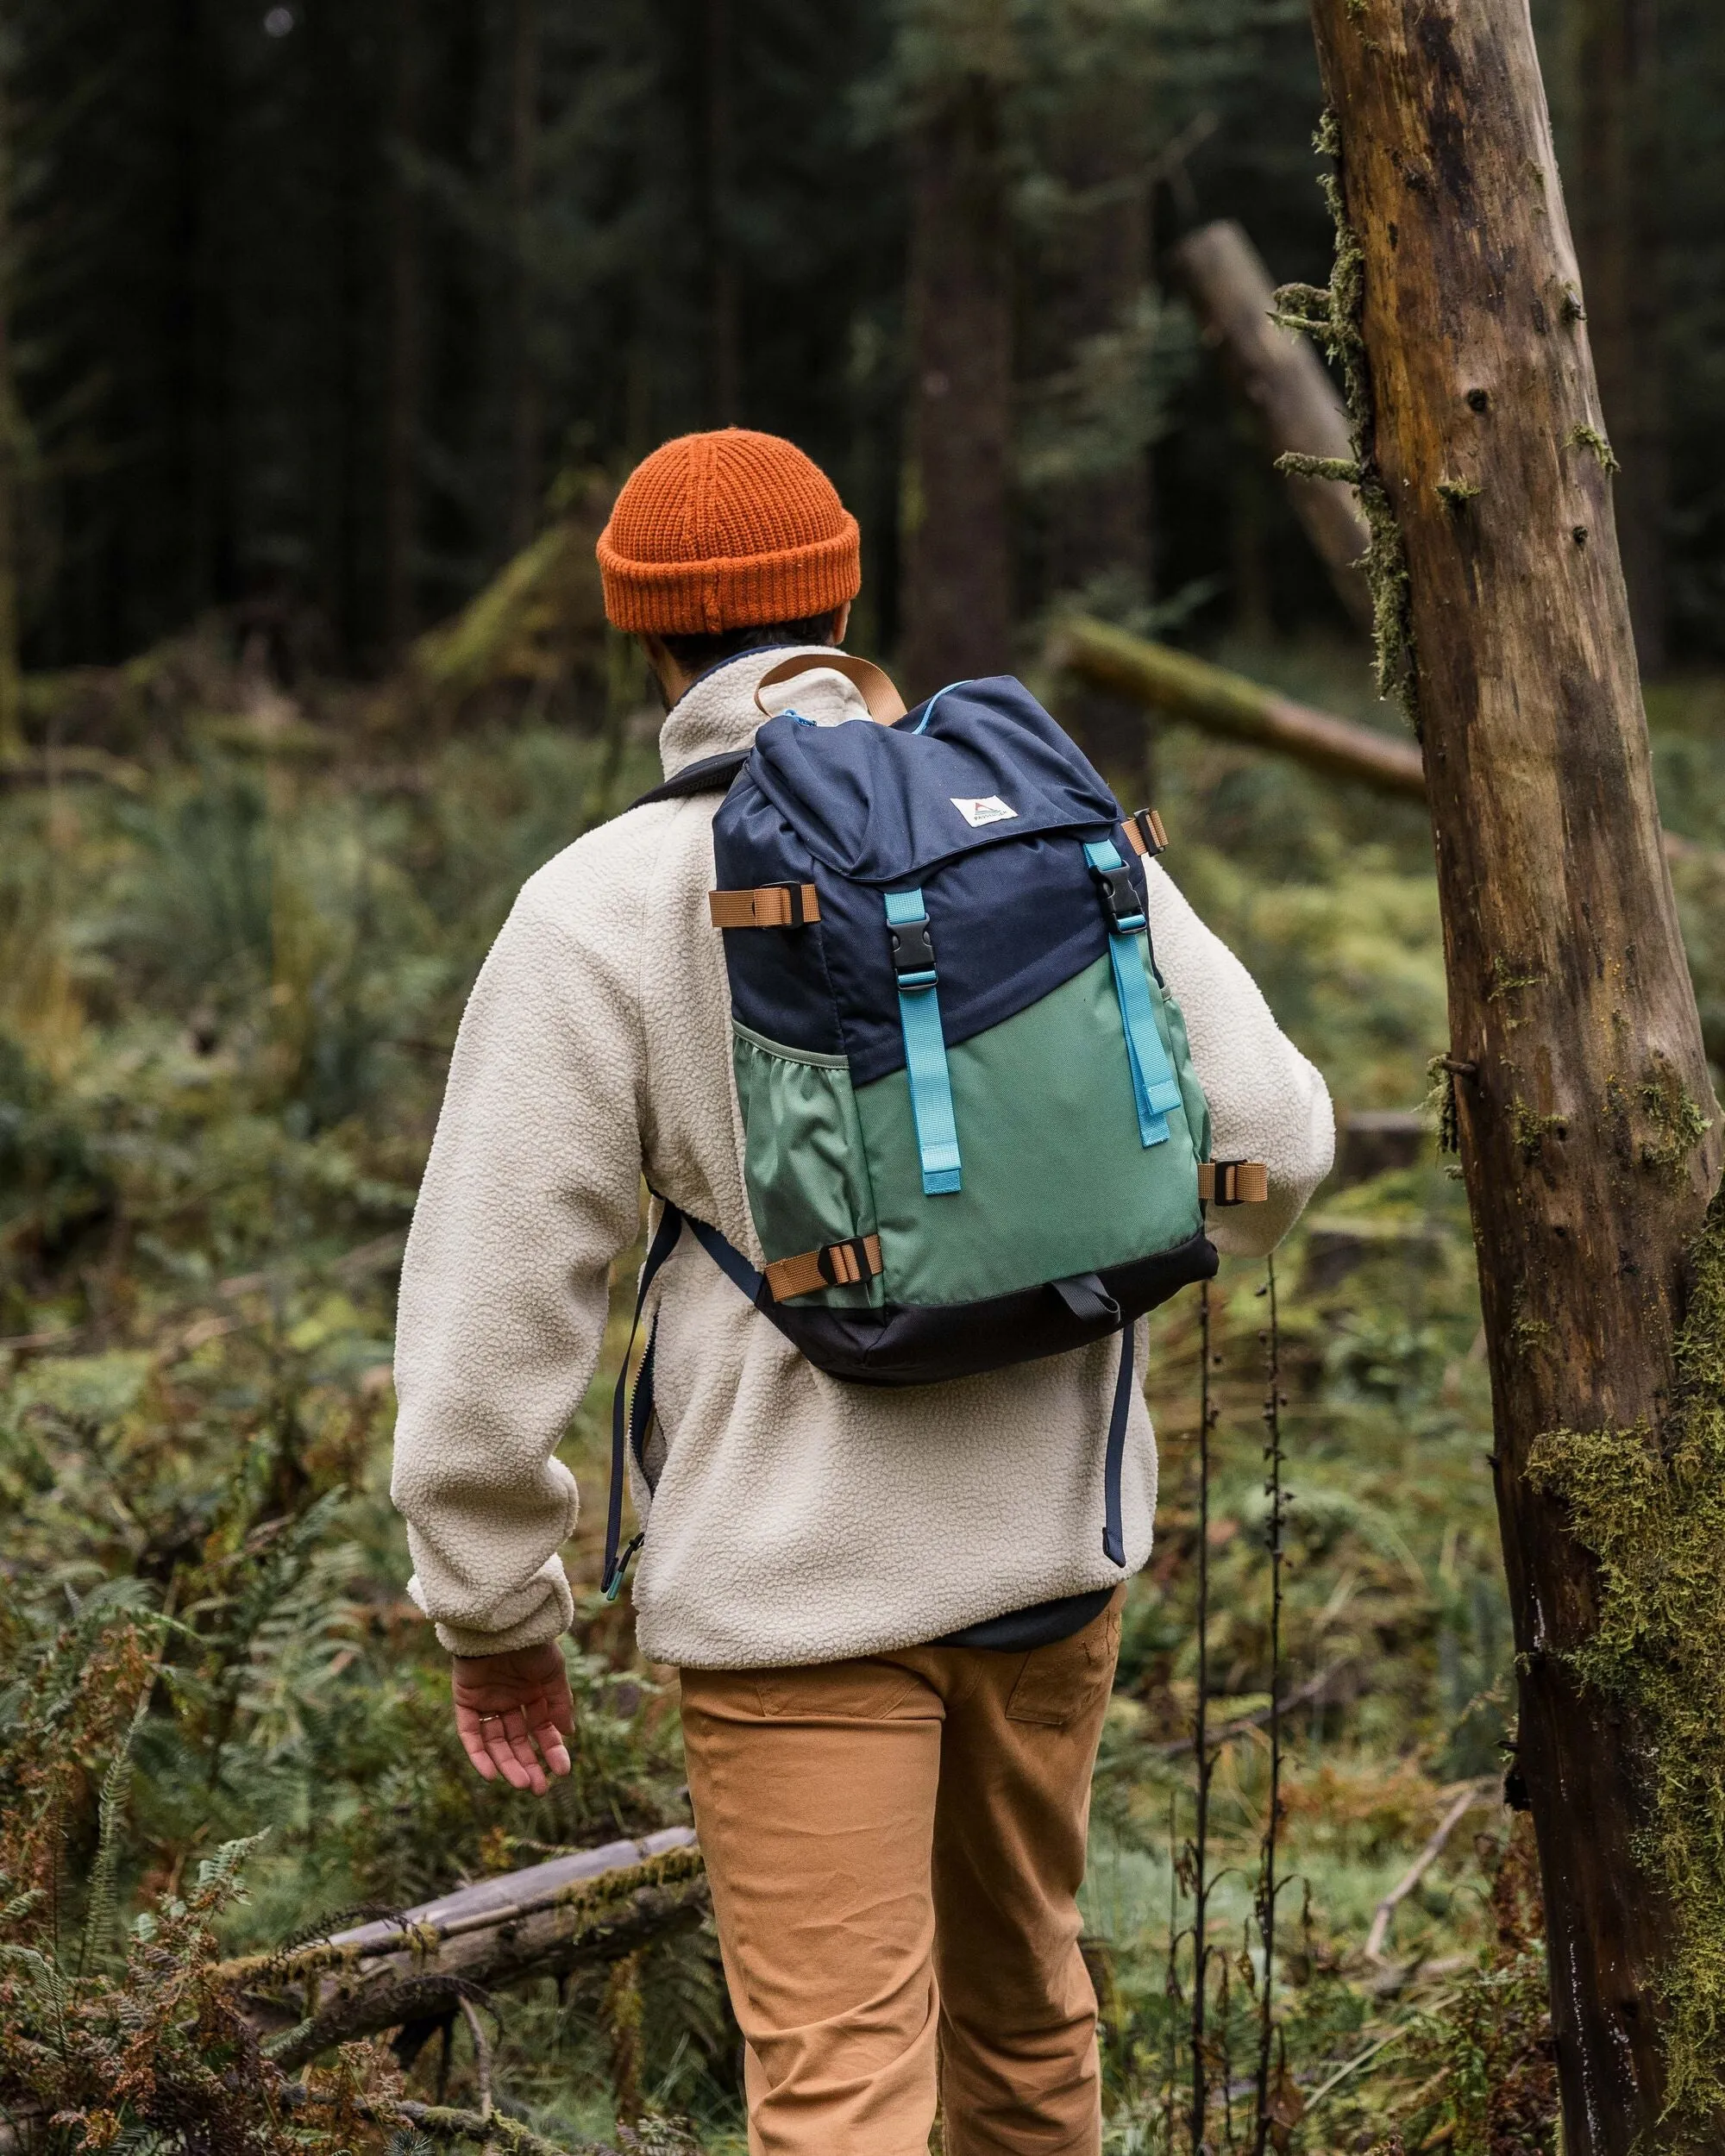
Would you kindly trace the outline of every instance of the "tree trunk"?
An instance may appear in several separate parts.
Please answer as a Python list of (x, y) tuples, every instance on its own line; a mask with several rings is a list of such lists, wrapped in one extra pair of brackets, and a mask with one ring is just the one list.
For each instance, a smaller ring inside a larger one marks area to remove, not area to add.
[(731, 222), (731, 195), (735, 179), (734, 44), (731, 0), (705, 0), (705, 84), (707, 161), (706, 208), (710, 269), (710, 392), (716, 425), (731, 426), (739, 423), (742, 405), (742, 350), (738, 279)]
[(944, 94), (919, 127), (914, 141), (909, 277), (913, 349), (910, 470), (907, 473), (902, 610), (906, 629), (900, 662), (913, 700), (951, 680), (1000, 672), (1009, 662), (1012, 585), (1008, 519), (1008, 467), (1011, 438), (1011, 251), (997, 86), (982, 75), (972, 73)]
[[(1044, 362), (1058, 379), (1079, 364), (1093, 340), (1128, 333), (1134, 312), (1146, 297), (1151, 266), (1151, 193), (1119, 91), (1082, 100), (1062, 128), (1057, 163), (1071, 205), (1038, 272), (1038, 313), (1049, 335)], [(1049, 486), (1045, 499), (1044, 587), (1046, 597), (1083, 595), (1101, 579), (1134, 607), (1152, 597), (1151, 473), (1150, 450), (1130, 448), (1105, 468), (1084, 468)], [(1154, 729), (1120, 696), (1076, 677), (1075, 693), (1061, 705), (1061, 719), (1098, 768), (1110, 774), (1121, 794), (1148, 801), (1154, 794)]]
[(20, 665), (19, 548), (22, 471), (25, 442), (25, 423), (17, 395), (11, 348), (13, 228), (12, 88), (5, 68), (10, 55), (0, 49), (0, 764), (10, 762), (22, 752)]
[(510, 198), (513, 284), (511, 367), (511, 473), (508, 536), (511, 551), (518, 553), (530, 542), (538, 524), (543, 488), (542, 394), (535, 348), (533, 228), (538, 161), (539, 42), (538, 0), (514, 0), (511, 49)]
[(1557, 1498), (1536, 1493), (1524, 1470), (1542, 1432), (1658, 1430), (1672, 1387), (1673, 1335), (1688, 1287), (1687, 1255), (1716, 1176), (1718, 1132), (1697, 1133), (1711, 1091), (1660, 838), (1592, 363), (1526, 0), (1312, 0), (1346, 221), (1327, 321), (1351, 373), (1367, 502), (1399, 524), (1406, 586), (1385, 560), (1391, 673), (1405, 633), (1408, 688), (1423, 736), (1443, 915), (1462, 1158), (1475, 1228), (1493, 1388), (1497, 1489), (1521, 1675), (1518, 1763), (1538, 1827), (1552, 1975), (1552, 2008), (1568, 2156), (1620, 2156), (1662, 2139), (1661, 1978), (1672, 1951), (1666, 1898), (1636, 1859), (1644, 1734), (1628, 1709), (1578, 1684), (1571, 1658), (1596, 1627), (1601, 1585)]
[(1576, 236), (1606, 430), (1622, 469), (1615, 488), (1618, 533), (1640, 661), (1646, 672), (1662, 671), (1666, 659), (1665, 535), (1668, 479), (1662, 346), (1664, 303), (1660, 222), (1662, 122), (1659, 97), (1657, 0), (1571, 0), (1572, 59), (1576, 111)]
[[(1351, 458), (1349, 423), (1339, 394), (1308, 339), (1274, 323), (1275, 289), (1261, 258), (1241, 227), (1232, 220), (1213, 222), (1192, 233), (1170, 251), (1170, 266), (1195, 309), (1206, 343), (1217, 350), (1230, 382), (1251, 411), (1271, 459), (1288, 453), (1343, 461)], [(1371, 625), (1371, 603), (1359, 565), (1371, 537), (1351, 486), (1335, 480), (1300, 477), (1289, 480), (1293, 505), (1344, 605), (1363, 627)]]
[(417, 630), (413, 573), (418, 523), (417, 452), (422, 364), (422, 300), (417, 207), (410, 160), (418, 143), (420, 122), (420, 0), (395, 0), (394, 34), (393, 166), (391, 176), (389, 375), (385, 432), (386, 463), (384, 493), (384, 592), (386, 642), (392, 660), (398, 660)]

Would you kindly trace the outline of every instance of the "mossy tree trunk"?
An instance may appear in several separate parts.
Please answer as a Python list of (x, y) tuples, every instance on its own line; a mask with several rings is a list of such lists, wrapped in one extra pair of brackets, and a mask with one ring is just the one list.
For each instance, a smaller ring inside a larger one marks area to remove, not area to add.
[(1692, 2142), (1661, 2115), (1672, 1932), (1666, 1896), (1636, 1861), (1649, 1732), (1627, 1706), (1578, 1683), (1571, 1658), (1596, 1626), (1601, 1583), (1562, 1501), (1525, 1474), (1535, 1440), (1555, 1431), (1618, 1431), (1626, 1447), (1665, 1420), (1695, 1238), (1720, 1154), (1702, 1039), (1661, 846), (1596, 385), (1526, 0), (1312, 0), (1339, 171), (1339, 250), (1330, 294), (1299, 294), (1344, 360), (1353, 405), (1363, 498), (1379, 530), (1374, 560), (1387, 678), (1401, 680), (1423, 740), (1443, 912), (1462, 1158), (1476, 1233), (1494, 1394), (1498, 1502), (1520, 1653), (1520, 1766), (1538, 1828), (1547, 1916), (1556, 2034), (1568, 2156), (1721, 2144), (1706, 2128)]

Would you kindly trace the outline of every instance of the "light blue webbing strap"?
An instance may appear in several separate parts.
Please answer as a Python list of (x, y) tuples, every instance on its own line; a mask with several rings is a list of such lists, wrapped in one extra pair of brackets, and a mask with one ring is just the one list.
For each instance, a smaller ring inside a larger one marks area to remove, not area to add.
[(906, 939), (895, 938), (895, 967), (907, 1074), (919, 1147), (924, 1194), (957, 1194), (962, 1188), (960, 1154), (932, 947), (926, 931), (927, 915), (920, 887), (884, 894), (887, 920), (893, 930), (924, 927), (921, 944), (927, 962), (906, 966), (902, 955)]
[[(1141, 937), (1147, 937), (1147, 922), (1142, 912), (1122, 914), (1109, 908), (1109, 947), (1130, 1064), (1142, 1144), (1148, 1149), (1169, 1139), (1166, 1112), (1182, 1105), (1182, 1097), (1155, 1021)], [(1124, 864), (1112, 840), (1084, 845), (1086, 861), (1107, 892), (1108, 881), (1124, 876)]]

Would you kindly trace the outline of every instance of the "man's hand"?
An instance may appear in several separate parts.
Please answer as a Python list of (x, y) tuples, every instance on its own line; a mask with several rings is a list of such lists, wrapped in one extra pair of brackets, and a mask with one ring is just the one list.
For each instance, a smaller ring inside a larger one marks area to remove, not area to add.
[(574, 1736), (574, 1708), (561, 1655), (555, 1641), (520, 1650), (482, 1658), (455, 1658), (453, 1687), (457, 1730), (465, 1750), (477, 1772), (488, 1781), (501, 1774), (512, 1788), (545, 1794), (549, 1777), (568, 1776), (572, 1767), (566, 1739)]

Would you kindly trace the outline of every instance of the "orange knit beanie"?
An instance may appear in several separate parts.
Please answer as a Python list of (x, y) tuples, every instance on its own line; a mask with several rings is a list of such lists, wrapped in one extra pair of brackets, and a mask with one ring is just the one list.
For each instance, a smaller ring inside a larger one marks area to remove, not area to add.
[(648, 456), (626, 480), (597, 548), (607, 617), (619, 630), (666, 635), (712, 634), (756, 624), (802, 620), (838, 609), (861, 588), (859, 529), (823, 471), (792, 442), (773, 435), (729, 428), (672, 439)]

